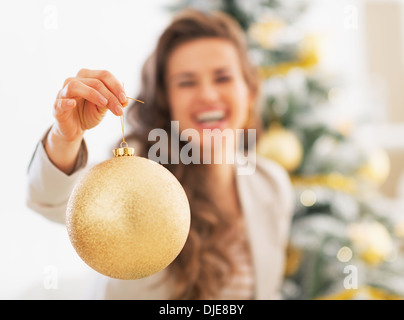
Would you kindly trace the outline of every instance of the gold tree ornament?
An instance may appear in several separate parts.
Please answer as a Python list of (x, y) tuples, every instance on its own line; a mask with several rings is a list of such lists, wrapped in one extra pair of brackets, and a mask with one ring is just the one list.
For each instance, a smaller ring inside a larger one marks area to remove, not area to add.
[(389, 156), (386, 151), (382, 148), (375, 148), (369, 155), (367, 160), (358, 171), (358, 174), (362, 177), (372, 182), (377, 186), (381, 186), (388, 178), (390, 174), (391, 165)]
[(288, 171), (292, 172), (298, 168), (302, 160), (303, 154), (303, 148), (301, 143), (295, 134), (278, 123), (273, 123), (263, 134), (257, 144), (257, 153), (278, 163)]
[(182, 249), (188, 236), (190, 225), (190, 208), (186, 194), (182, 186), (172, 173), (163, 166), (149, 159), (136, 156), (134, 148), (129, 148), (123, 137), (123, 141), (119, 148), (113, 150), (113, 157), (96, 165), (83, 174), (74, 188), (69, 199), (66, 214), (66, 222), (68, 234), (73, 247), (84, 262), (96, 271), (109, 277), (126, 280), (143, 278), (163, 270), (175, 259)]

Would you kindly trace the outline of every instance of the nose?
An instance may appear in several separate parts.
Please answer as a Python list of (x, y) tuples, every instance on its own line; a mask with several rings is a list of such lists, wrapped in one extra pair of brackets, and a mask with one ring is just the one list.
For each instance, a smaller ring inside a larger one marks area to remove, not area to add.
[(219, 91), (216, 85), (210, 81), (204, 81), (200, 83), (199, 92), (199, 97), (201, 101), (207, 103), (211, 103), (217, 101), (219, 97), (220, 96)]

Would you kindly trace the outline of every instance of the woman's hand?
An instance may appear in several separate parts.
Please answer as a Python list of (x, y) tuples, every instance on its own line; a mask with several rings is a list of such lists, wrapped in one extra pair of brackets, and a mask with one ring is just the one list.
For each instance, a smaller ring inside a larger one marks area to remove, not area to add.
[(82, 69), (78, 72), (76, 77), (69, 78), (65, 81), (62, 89), (58, 93), (54, 106), (54, 116), (56, 120), (49, 133), (45, 148), (50, 159), (59, 169), (66, 173), (70, 173), (74, 166), (82, 139), (85, 131), (98, 125), (102, 120), (108, 110), (118, 116), (123, 114), (122, 106), (127, 100), (125, 93), (121, 84), (110, 72), (103, 70), (94, 70)]
[(95, 70), (81, 69), (78, 73), (76, 77), (66, 79), (63, 88), (59, 91), (54, 106), (54, 116), (56, 120), (55, 128), (60, 137), (70, 142), (82, 138), (85, 130), (90, 129), (99, 124), (104, 117), (106, 112), (109, 110), (114, 114), (118, 116), (123, 115), (122, 106), (127, 100), (126, 96), (121, 84), (110, 72), (103, 70)]

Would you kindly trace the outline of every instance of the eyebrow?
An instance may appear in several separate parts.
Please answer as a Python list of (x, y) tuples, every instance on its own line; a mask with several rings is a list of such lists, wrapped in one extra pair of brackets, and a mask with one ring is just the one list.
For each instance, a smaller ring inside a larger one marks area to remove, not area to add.
[(216, 74), (220, 74), (229, 72), (231, 71), (230, 67), (223, 67), (216, 69), (214, 73)]
[(191, 72), (182, 72), (175, 74), (170, 78), (174, 79), (189, 78), (193, 77), (194, 74)]
[[(176, 74), (175, 74), (170, 78), (175, 79), (180, 78), (178, 79), (185, 78), (192, 78), (195, 74), (192, 72), (180, 72)], [(221, 67), (214, 70), (214, 72), (215, 75), (218, 75), (229, 72), (230, 70), (230, 68), (228, 67)]]

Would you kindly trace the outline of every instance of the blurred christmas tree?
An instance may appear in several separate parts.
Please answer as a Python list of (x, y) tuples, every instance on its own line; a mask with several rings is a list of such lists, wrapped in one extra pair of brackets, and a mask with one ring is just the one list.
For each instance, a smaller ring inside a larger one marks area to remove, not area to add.
[(371, 117), (364, 115), (359, 119), (340, 120), (344, 117), (336, 117), (332, 102), (340, 92), (341, 81), (339, 76), (332, 78), (318, 69), (319, 57), (316, 37), (299, 28), (298, 23), (310, 7), (310, 1), (262, 0), (241, 1), (233, 0), (179, 1), (171, 10), (175, 11), (188, 7), (204, 10), (220, 10), (228, 13), (238, 20), (246, 33), (252, 57), (259, 66), (263, 80), (263, 100), (261, 112), (265, 132), (258, 142), (257, 152), (280, 163), (289, 172), (296, 191), (296, 212), (293, 220), (283, 293), (285, 299), (394, 299), (404, 297), (404, 257), (403, 252), (404, 224), (399, 218), (400, 208), (392, 201), (384, 197), (378, 189), (389, 175), (389, 159), (385, 151), (377, 146), (364, 146), (354, 138), (354, 131)]

